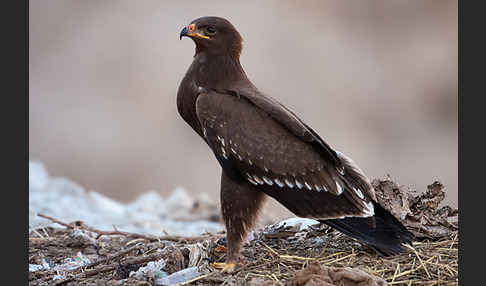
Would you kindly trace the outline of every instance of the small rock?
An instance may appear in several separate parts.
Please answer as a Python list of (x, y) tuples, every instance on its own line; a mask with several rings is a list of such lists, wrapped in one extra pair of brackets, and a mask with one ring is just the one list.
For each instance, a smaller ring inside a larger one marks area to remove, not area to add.
[(87, 231), (80, 229), (73, 229), (68, 235), (68, 240), (67, 238), (66, 244), (72, 247), (77, 247), (88, 246), (90, 245), (95, 246), (97, 245), (97, 241), (92, 237), (90, 235)]

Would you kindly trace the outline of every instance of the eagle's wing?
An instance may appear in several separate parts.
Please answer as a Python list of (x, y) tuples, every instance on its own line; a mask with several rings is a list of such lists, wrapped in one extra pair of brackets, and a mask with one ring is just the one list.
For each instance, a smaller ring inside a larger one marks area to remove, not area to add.
[(299, 216), (320, 219), (339, 218), (351, 216), (372, 216), (374, 212), (373, 204), (374, 196), (371, 185), (356, 165), (342, 154), (333, 150), (313, 131), (300, 121), (296, 116), (281, 105), (262, 96), (249, 96), (242, 94), (209, 91), (199, 95), (196, 104), (196, 113), (202, 127), (205, 139), (226, 173), (236, 179), (242, 178), (252, 184), (258, 189), (273, 197)]

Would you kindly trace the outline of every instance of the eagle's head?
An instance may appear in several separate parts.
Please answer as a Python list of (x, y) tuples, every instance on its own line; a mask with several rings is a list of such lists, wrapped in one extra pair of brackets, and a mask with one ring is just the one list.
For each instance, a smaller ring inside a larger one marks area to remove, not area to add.
[(180, 39), (185, 36), (192, 38), (196, 45), (196, 54), (202, 52), (209, 54), (229, 54), (238, 58), (242, 49), (242, 37), (232, 24), (228, 20), (219, 17), (207, 16), (208, 17), (203, 17), (193, 20), (188, 26), (184, 27), (180, 33)]

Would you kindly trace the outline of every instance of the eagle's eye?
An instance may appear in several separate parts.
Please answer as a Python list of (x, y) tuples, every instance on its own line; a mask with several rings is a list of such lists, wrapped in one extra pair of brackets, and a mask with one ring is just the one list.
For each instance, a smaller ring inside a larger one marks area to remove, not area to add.
[(216, 33), (216, 29), (212, 26), (208, 26), (207, 28), (206, 26), (206, 34), (210, 35), (214, 35)]

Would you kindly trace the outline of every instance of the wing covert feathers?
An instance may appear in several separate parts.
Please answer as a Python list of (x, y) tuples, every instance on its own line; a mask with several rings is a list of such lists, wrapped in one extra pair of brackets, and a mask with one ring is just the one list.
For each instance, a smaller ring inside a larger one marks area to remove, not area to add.
[[(312, 135), (313, 131), (309, 131), (297, 117), (291, 113), (277, 108), (267, 111), (256, 105), (242, 94), (238, 96), (213, 91), (200, 94), (196, 102), (196, 112), (204, 133), (206, 141), (227, 173), (237, 174), (260, 190), (273, 197), (299, 216), (321, 219), (338, 218), (353, 216), (372, 216), (374, 212), (372, 201), (374, 197), (369, 195), (373, 193), (370, 183), (362, 180), (365, 176), (350, 160), (341, 153), (337, 153), (329, 147), (328, 157), (323, 156), (321, 145), (316, 143), (321, 139)], [(339, 164), (328, 158), (335, 154)], [(286, 122), (283, 126), (282, 121)]]

